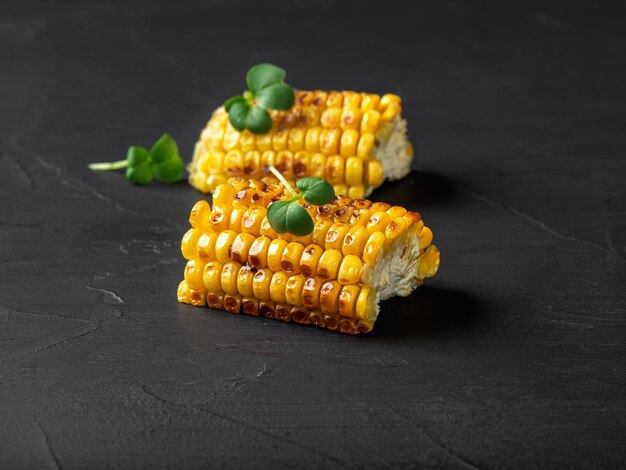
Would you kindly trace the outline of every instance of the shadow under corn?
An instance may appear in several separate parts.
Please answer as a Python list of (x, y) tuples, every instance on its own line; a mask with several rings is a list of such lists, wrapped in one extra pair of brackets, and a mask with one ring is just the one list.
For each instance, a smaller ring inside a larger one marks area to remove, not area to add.
[(376, 189), (370, 198), (376, 201), (384, 201), (391, 204), (409, 207), (434, 206), (444, 206), (456, 202), (464, 196), (458, 189), (448, 182), (446, 178), (435, 173), (418, 170), (413, 169), (410, 174), (401, 180), (397, 181), (387, 181), (382, 185)]

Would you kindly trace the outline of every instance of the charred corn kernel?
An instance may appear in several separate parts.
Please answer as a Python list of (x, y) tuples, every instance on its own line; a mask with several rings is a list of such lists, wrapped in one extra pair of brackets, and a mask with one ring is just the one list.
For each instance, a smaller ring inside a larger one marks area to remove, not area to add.
[(292, 152), (296, 152), (304, 149), (304, 145), (305, 129), (298, 127), (294, 127), (289, 130), (288, 141), (288, 149)]
[(430, 246), (432, 242), (433, 236), (432, 232), (428, 227), (424, 226), (421, 232), (420, 239), (420, 249), (424, 249)]
[(239, 313), (241, 308), (242, 296), (235, 294), (226, 294), (224, 297), (224, 309), (231, 313)]
[(309, 244), (303, 251), (302, 255), (300, 259), (300, 270), (303, 275), (307, 277), (315, 276), (317, 273), (317, 266), (320, 258), (324, 250), (320, 245), (316, 244)]
[(302, 109), (302, 115), (304, 119), (306, 127), (318, 126), (320, 124), (321, 112), (319, 109), (313, 106), (304, 106)]
[(261, 155), (261, 161), (262, 169), (264, 173), (268, 173), (269, 171), (269, 167), (274, 165), (276, 157), (276, 153), (272, 150), (265, 150)]
[(300, 272), (300, 260), (302, 256), (304, 250), (304, 246), (300, 243), (296, 242), (290, 242), (285, 248), (282, 254), (280, 265), (285, 272), (294, 274)]
[(319, 308), (319, 295), (321, 287), (324, 282), (321, 278), (316, 276), (314, 277), (310, 277), (305, 280), (303, 285), (302, 298), (303, 305), (308, 308), (311, 309)]
[(284, 271), (279, 271), (274, 273), (271, 279), (270, 286), (270, 296), (272, 301), (280, 303), (286, 303), (286, 283), (289, 278), (289, 274)]
[(375, 142), (375, 136), (371, 133), (367, 132), (365, 133), (361, 133), (357, 146), (356, 155), (361, 158), (366, 159), (370, 158), (373, 153)]
[(224, 168), (226, 173), (231, 176), (241, 176), (243, 173), (244, 161), (244, 157), (243, 153), (239, 150), (231, 150), (225, 155), (224, 164)]
[(343, 157), (339, 156), (331, 156), (326, 159), (325, 178), (328, 182), (334, 185), (342, 183), (344, 180), (344, 171), (345, 161)]
[(259, 151), (251, 149), (245, 153), (243, 172), (246, 177), (250, 177), (259, 176), (261, 173), (261, 155)]
[(302, 304), (302, 295), (304, 283), (306, 278), (299, 274), (297, 274), (289, 277), (286, 283), (285, 288), (285, 300), (288, 304), (297, 306)]
[(361, 110), (365, 112), (372, 109), (377, 109), (379, 105), (380, 101), (380, 96), (375, 94), (367, 94), (363, 93), (361, 100)]
[(355, 319), (349, 319), (343, 318), (340, 320), (340, 324), (339, 331), (346, 334), (355, 334), (356, 332), (356, 323)]
[(281, 303), (277, 303), (275, 309), (275, 318), (283, 321), (290, 322), (291, 320), (291, 311), (292, 307), (286, 304)]
[(369, 232), (365, 227), (358, 225), (350, 227), (343, 240), (341, 250), (344, 256), (350, 255), (354, 255), (359, 258), (361, 257), (366, 243), (369, 237)]
[(368, 133), (376, 134), (380, 125), (381, 115), (379, 111), (371, 109), (363, 113), (360, 129), (361, 133), (370, 132)]
[(360, 185), (350, 186), (348, 190), (348, 194), (351, 198), (358, 199), (365, 197), (365, 186), (362, 184), (358, 184)]
[(429, 246), (426, 250), (418, 259), (418, 278), (421, 279), (428, 278), (434, 276), (437, 272), (439, 267), (440, 259), (440, 254), (438, 250), (435, 246)]
[(203, 273), (203, 283), (205, 288), (210, 292), (214, 292), (219, 293), (223, 291), (221, 283), (221, 275), (223, 267), (223, 263), (219, 263), (221, 262), (214, 260), (209, 262), (204, 266)]
[(217, 260), (223, 263), (228, 262), (231, 258), (231, 254), (232, 246), (234, 241), (237, 236), (236, 232), (232, 230), (225, 230), (220, 233), (217, 239), (215, 247), (215, 251)]
[(336, 281), (328, 281), (321, 285), (319, 299), (320, 309), (323, 313), (330, 314), (336, 313), (338, 310), (338, 304), (339, 296), (341, 289), (341, 285)]
[(336, 222), (349, 223), (352, 215), (355, 209), (349, 205), (347, 206), (340, 206), (334, 211), (333, 216), (333, 220)]
[(357, 157), (348, 157), (345, 162), (345, 183), (350, 186), (359, 185), (363, 182), (363, 160)]
[(293, 178), (292, 164), (293, 164), (293, 153), (287, 150), (277, 152), (275, 164), (276, 169), (288, 180), (292, 180)]
[(311, 152), (318, 152), (319, 150), (320, 137), (322, 128), (317, 126), (309, 128), (306, 132), (305, 139), (305, 150)]
[(320, 142), (319, 151), (326, 155), (334, 155), (338, 153), (339, 149), (339, 144), (341, 136), (341, 129), (335, 128), (323, 128), (320, 134)]
[(324, 245), (326, 249), (330, 249), (341, 250), (345, 236), (350, 228), (349, 224), (338, 222), (332, 225), (327, 232), (325, 238)]
[(237, 191), (233, 199), (232, 203), (233, 207), (249, 207), (251, 198), (256, 189), (249, 187)]
[(320, 153), (314, 153), (311, 157), (309, 168), (309, 172), (310, 176), (321, 178), (324, 178), (326, 165), (326, 156)]
[(275, 314), (275, 303), (270, 300), (260, 300), (259, 303), (259, 314), (268, 318), (273, 318)]
[(202, 277), (204, 268), (203, 264), (195, 260), (189, 260), (186, 265), (184, 275), (184, 279), (190, 288), (199, 290), (204, 288)]
[(270, 244), (268, 248), (267, 259), (268, 266), (271, 271), (277, 272), (282, 270), (281, 262), (283, 253), (288, 245), (287, 241), (279, 238), (275, 238)]
[(404, 215), (402, 217), (407, 223), (408, 226), (411, 226), (416, 227), (419, 222), (421, 222), (421, 215), (418, 213), (409, 211)]
[(384, 179), (382, 164), (377, 160), (371, 160), (367, 162), (367, 181), (368, 185), (376, 187), (381, 185)]
[(253, 279), (255, 272), (248, 266), (242, 266), (239, 271), (237, 275), (237, 290), (242, 296), (246, 297), (254, 297), (253, 283)]
[(248, 263), (252, 266), (258, 269), (267, 267), (267, 259), (268, 249), (270, 244), (272, 240), (268, 237), (262, 236), (255, 239), (250, 248), (248, 254)]
[(222, 184), (217, 187), (213, 193), (212, 197), (214, 206), (230, 205), (237, 191), (235, 189), (231, 184)]
[(194, 228), (198, 228), (205, 229), (208, 225), (208, 220), (211, 212), (211, 208), (208, 202), (204, 200), (199, 200), (193, 207), (190, 213), (189, 220), (190, 225)]
[(339, 313), (342, 317), (346, 317), (350, 318), (355, 317), (356, 313), (356, 306), (358, 295), (361, 289), (358, 285), (346, 285), (342, 287), (339, 297), (338, 309)]
[(326, 102), (326, 107), (329, 108), (338, 107), (342, 107), (343, 103), (343, 95), (341, 92), (333, 91), (329, 91), (327, 95)]
[(224, 294), (215, 292), (208, 291), (207, 294), (207, 305), (212, 308), (224, 309)]
[(342, 129), (351, 129), (358, 130), (360, 127), (362, 116), (361, 110), (357, 107), (344, 107), (343, 112), (342, 110), (340, 125)]
[(177, 298), (179, 302), (190, 303), (190, 288), (184, 279), (179, 285), (177, 291)]
[(298, 323), (303, 324), (311, 324), (310, 317), (311, 312), (303, 308), (299, 307), (291, 307), (291, 320)]
[(376, 294), (375, 290), (367, 286), (363, 286), (360, 291), (356, 303), (356, 318), (366, 320), (371, 320), (375, 317), (376, 313)]
[(339, 263), (341, 262), (342, 256), (341, 251), (334, 249), (326, 249), (320, 258), (318, 263), (317, 270), (317, 275), (324, 279), (336, 279), (339, 267)]
[(181, 250), (182, 254), (185, 259), (190, 260), (194, 259), (197, 255), (197, 243), (199, 239), (202, 235), (202, 231), (198, 229), (193, 228), (188, 230), (183, 237), (181, 244)]
[(391, 220), (402, 217), (406, 214), (407, 214), (407, 210), (403, 207), (399, 206), (393, 206), (387, 210), (387, 214), (390, 216)]
[[(322, 220), (317, 220), (314, 226), (312, 241), (316, 244), (321, 246), (325, 246), (325, 241), (326, 235), (328, 231), (333, 224), (333, 220), (328, 220), (320, 219)], [(322, 208), (325, 206), (321, 206), (318, 210)]]
[(216, 259), (216, 255), (215, 250), (217, 240), (220, 235), (216, 232), (204, 232), (199, 238), (197, 242), (196, 249), (196, 253), (198, 258), (204, 262)]
[(241, 303), (241, 311), (245, 314), (256, 316), (258, 316), (260, 312), (259, 311), (259, 300), (254, 298), (253, 295), (249, 297), (243, 297)]
[(234, 261), (227, 261), (223, 266), (221, 276), (222, 290), (228, 294), (235, 295), (238, 293), (237, 286), (237, 277), (242, 265)]
[(271, 280), (273, 273), (268, 269), (260, 269), (254, 274), (253, 281), (253, 287), (254, 297), (260, 300), (270, 300), (270, 288)]
[(244, 214), (247, 209), (245, 206), (237, 206), (232, 209), (228, 226), (230, 230), (237, 232), (241, 231), (241, 224)]
[(190, 289), (189, 292), (189, 303), (194, 306), (206, 306), (206, 291), (202, 290)]
[(400, 104), (391, 102), (387, 107), (381, 116), (381, 120), (384, 121), (388, 122), (393, 120), (399, 115), (401, 111), (401, 107)]
[(266, 209), (262, 207), (251, 207), (245, 211), (241, 224), (241, 230), (247, 233), (249, 233), (257, 237), (261, 235), (261, 226), (266, 216)]
[[(238, 233), (231, 246), (231, 258), (236, 261), (243, 264), (247, 263), (249, 251), (252, 245), (256, 239), (255, 236), (249, 233)], [(241, 295), (247, 295), (246, 293)]]
[(380, 253), (386, 239), (385, 235), (381, 232), (373, 232), (369, 236), (365, 246), (363, 252), (362, 258), (364, 263), (373, 264), (377, 262), (379, 253)]
[(294, 154), (293, 173), (295, 178), (299, 179), (307, 176), (309, 171), (310, 156), (309, 152), (303, 151), (299, 151)]
[(341, 135), (340, 144), (340, 155), (346, 158), (356, 155), (356, 150), (360, 134), (359, 132), (353, 129), (345, 129)]
[(402, 217), (394, 219), (390, 223), (385, 229), (384, 233), (386, 238), (390, 241), (394, 240), (400, 236), (405, 231), (407, 227), (407, 223)]
[(354, 225), (366, 226), (368, 220), (370, 216), (370, 211), (366, 209), (356, 209), (351, 216), (350, 223)]
[(351, 284), (355, 284), (360, 281), (361, 271), (363, 267), (363, 263), (359, 257), (355, 255), (344, 256), (340, 264), (337, 278), (339, 283), (343, 285)]
[(320, 122), (322, 127), (329, 128), (336, 128), (340, 126), (342, 114), (342, 108), (328, 108), (323, 111), (320, 118)]

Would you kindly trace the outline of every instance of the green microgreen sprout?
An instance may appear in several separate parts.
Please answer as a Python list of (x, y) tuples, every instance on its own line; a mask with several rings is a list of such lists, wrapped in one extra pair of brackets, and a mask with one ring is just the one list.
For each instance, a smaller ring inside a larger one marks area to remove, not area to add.
[(310, 234), (314, 228), (314, 224), (310, 215), (304, 207), (296, 201), (302, 198), (308, 203), (319, 206), (329, 203), (334, 199), (335, 195), (334, 189), (329, 183), (322, 179), (314, 177), (303, 178), (297, 181), (296, 185), (300, 192), (295, 190), (275, 167), (270, 166), (270, 170), (293, 196), (290, 199), (272, 202), (269, 206), (267, 212), (267, 218), (270, 225), (277, 233), (290, 233), (297, 236), (302, 236)]
[(179, 154), (178, 146), (174, 139), (165, 132), (157, 141), (149, 151), (145, 147), (135, 146), (128, 147), (127, 159), (113, 162), (99, 163), (92, 163), (87, 166), (92, 170), (101, 171), (115, 170), (126, 168), (126, 178), (136, 184), (143, 185), (150, 183), (153, 178), (166, 183), (173, 183), (179, 181), (183, 172), (184, 164)]
[(256, 134), (262, 134), (268, 132), (272, 126), (272, 120), (267, 110), (289, 110), (295, 102), (295, 93), (293, 88), (284, 82), (286, 71), (272, 64), (263, 63), (254, 66), (247, 71), (247, 83), (248, 89), (241, 95), (231, 97), (223, 104), (229, 115), (230, 124), (240, 132), (246, 129)]

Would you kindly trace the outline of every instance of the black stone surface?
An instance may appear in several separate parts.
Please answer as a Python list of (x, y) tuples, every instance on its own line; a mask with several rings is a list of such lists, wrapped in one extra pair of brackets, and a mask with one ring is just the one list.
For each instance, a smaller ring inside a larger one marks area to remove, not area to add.
[[(168, 468), (617, 468), (626, 466), (625, 444), (626, 176), (626, 34), (620, 9), (596, 2), (498, 2), (470, 5), (463, 2), (283, 2), (143, 2), (3, 2), (0, 11), (0, 468)], [(211, 111), (226, 98), (242, 90), (246, 68), (264, 60), (286, 67), (289, 82), (301, 88), (346, 89), (400, 93), (416, 147), (415, 171), (404, 180), (376, 191), (373, 197), (421, 211), (443, 255), (440, 274), (408, 298), (387, 301), (373, 335), (353, 337), (277, 321), (233, 315), (177, 304), (175, 292), (184, 264), (178, 248), (190, 207), (202, 196), (185, 183), (134, 187), (120, 173), (90, 173), (86, 163), (123, 158), (128, 145), (150, 145), (164, 130), (176, 137), (187, 159)]]

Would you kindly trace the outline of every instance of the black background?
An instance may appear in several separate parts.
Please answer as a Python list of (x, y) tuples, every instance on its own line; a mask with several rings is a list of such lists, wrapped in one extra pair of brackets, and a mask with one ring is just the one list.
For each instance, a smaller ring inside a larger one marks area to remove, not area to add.
[[(362, 2), (147, 2), (130, 6), (125, 2), (3, 2), (0, 13), (0, 468), (288, 468), (456, 468), (617, 467), (626, 465), (625, 441), (626, 179), (625, 151), (626, 119), (626, 34), (620, 10), (595, 2), (385, 2), (367, 5)], [(135, 187), (119, 173), (90, 173), (87, 162), (122, 159), (129, 145), (150, 145), (164, 130), (176, 137), (187, 160), (213, 108), (243, 89), (247, 67), (268, 61), (287, 68), (289, 82), (297, 87), (400, 93), (416, 150), (415, 171), (403, 181), (381, 187), (372, 197), (420, 211), (443, 255), (440, 273), (409, 298), (386, 301), (373, 335), (352, 337), (314, 328), (178, 305), (175, 292), (185, 266), (178, 248), (192, 204), (203, 196), (185, 183)]]

